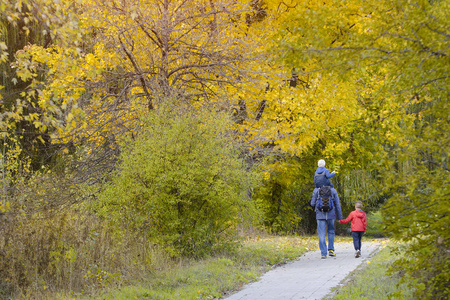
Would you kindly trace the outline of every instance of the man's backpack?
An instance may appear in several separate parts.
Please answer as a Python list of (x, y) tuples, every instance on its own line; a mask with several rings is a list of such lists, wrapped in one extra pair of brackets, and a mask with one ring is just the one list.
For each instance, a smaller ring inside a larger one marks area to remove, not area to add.
[(319, 211), (326, 212), (328, 212), (334, 209), (334, 203), (333, 198), (331, 192), (331, 187), (329, 186), (324, 186), (319, 189), (319, 195), (317, 203), (317, 207)]

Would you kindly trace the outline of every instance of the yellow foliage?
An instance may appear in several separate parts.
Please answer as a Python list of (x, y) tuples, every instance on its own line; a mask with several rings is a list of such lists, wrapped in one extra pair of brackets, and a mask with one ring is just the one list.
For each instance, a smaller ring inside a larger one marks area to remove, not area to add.
[(7, 200), (5, 203), (0, 202), (0, 212), (4, 213), (9, 211), (10, 209), (10, 204)]

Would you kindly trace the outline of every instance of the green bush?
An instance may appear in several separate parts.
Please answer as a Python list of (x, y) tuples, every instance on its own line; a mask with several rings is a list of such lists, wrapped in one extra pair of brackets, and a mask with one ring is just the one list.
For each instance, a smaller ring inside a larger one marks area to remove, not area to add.
[(268, 157), (264, 163), (264, 175), (260, 185), (254, 189), (253, 198), (255, 204), (259, 210), (260, 215), (259, 222), (266, 231), (280, 234), (300, 232), (309, 234), (315, 232), (316, 226), (316, 221), (311, 209), (310, 202), (313, 189), (313, 182), (311, 175), (314, 171), (307, 168), (302, 168), (300, 164), (313, 165), (314, 162), (305, 157), (301, 161), (296, 158), (291, 158), (287, 157), (282, 159), (273, 157)]
[(380, 210), (375, 212), (371, 212), (367, 214), (367, 229), (366, 234), (375, 237), (385, 237), (384, 226), (383, 218)]
[(141, 232), (151, 240), (164, 247), (172, 255), (202, 256), (226, 245), (231, 239), (240, 220), (240, 211), (247, 202), (246, 195), (249, 185), (249, 177), (239, 150), (231, 135), (229, 119), (223, 114), (208, 111), (203, 113), (185, 110), (161, 108), (149, 114), (138, 137), (124, 139), (119, 168), (114, 175), (111, 183), (100, 196), (101, 209), (118, 227), (135, 232)]

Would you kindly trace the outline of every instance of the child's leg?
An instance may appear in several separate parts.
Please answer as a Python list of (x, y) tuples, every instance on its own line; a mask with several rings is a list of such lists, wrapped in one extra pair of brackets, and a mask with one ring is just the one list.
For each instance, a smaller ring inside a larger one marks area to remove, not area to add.
[(357, 231), (352, 231), (352, 234), (353, 242), (355, 250), (360, 250), (360, 242), (359, 235)]
[(359, 231), (359, 250), (361, 250), (362, 244), (362, 237), (364, 233), (362, 230), (360, 233)]
[[(364, 232), (362, 231), (354, 231), (356, 232), (352, 232), (353, 238), (354, 240), (355, 250), (361, 250), (361, 242), (362, 236)], [(356, 238), (356, 243), (355, 241)]]

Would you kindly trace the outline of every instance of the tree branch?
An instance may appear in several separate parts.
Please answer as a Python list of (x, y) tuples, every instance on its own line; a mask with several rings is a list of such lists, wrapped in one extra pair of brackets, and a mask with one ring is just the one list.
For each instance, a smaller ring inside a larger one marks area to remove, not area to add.
[(118, 37), (121, 44), (123, 50), (129, 59), (138, 75), (145, 93), (147, 97), (148, 103), (148, 109), (151, 110), (154, 108), (153, 105), (150, 93), (149, 92), (142, 72), (140, 69), (131, 53), (129, 52), (124, 43), (122, 40), (121, 36), (124, 33), (120, 33)]

